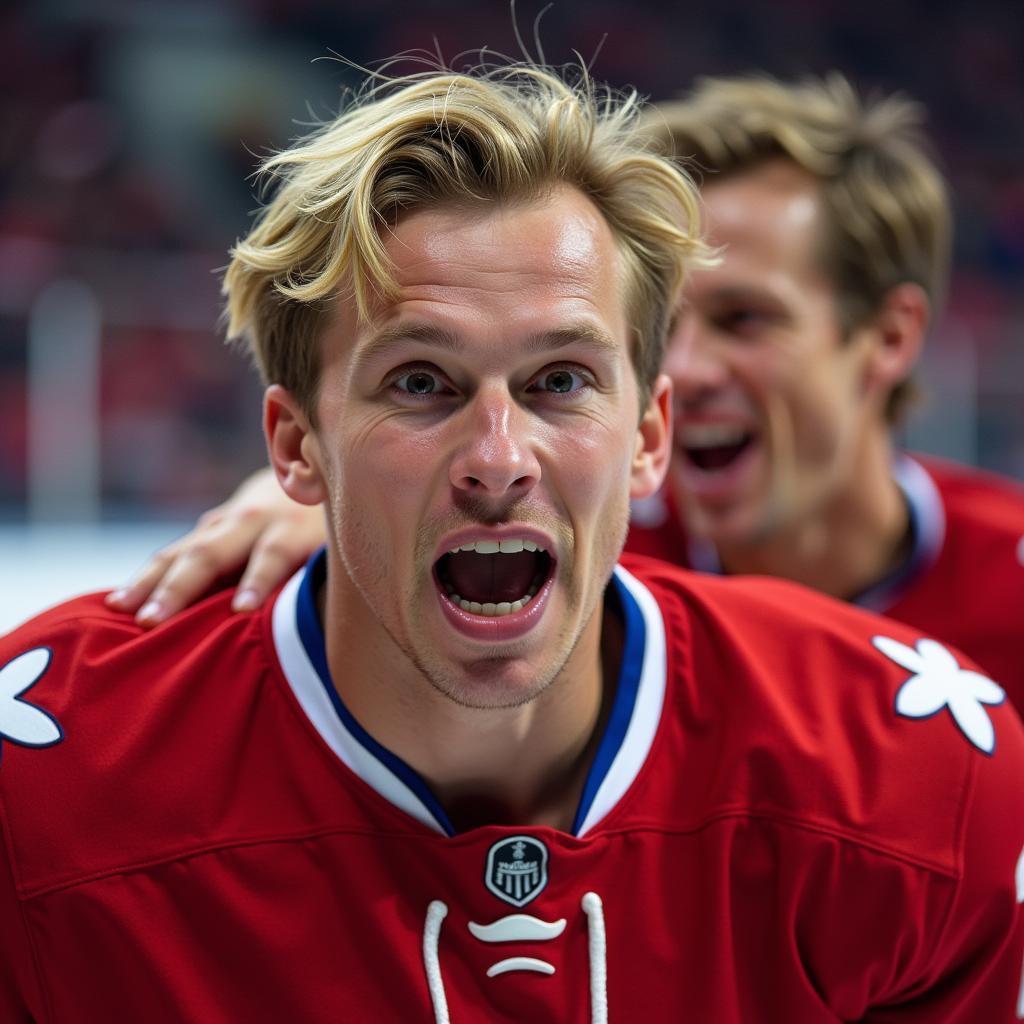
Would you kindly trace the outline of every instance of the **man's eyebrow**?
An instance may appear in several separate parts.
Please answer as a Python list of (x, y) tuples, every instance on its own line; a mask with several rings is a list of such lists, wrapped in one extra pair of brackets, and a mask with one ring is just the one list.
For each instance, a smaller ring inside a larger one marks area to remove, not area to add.
[[(361, 362), (370, 360), (400, 342), (416, 342), (440, 348), (457, 354), (465, 350), (465, 343), (455, 333), (436, 325), (426, 324), (389, 325), (375, 333), (361, 350), (359, 357)], [(575, 323), (526, 336), (523, 347), (527, 354), (535, 354), (581, 343), (598, 349), (617, 351), (619, 347), (608, 333), (596, 326), (588, 323)]]
[(463, 350), (464, 344), (454, 333), (436, 325), (424, 324), (389, 325), (375, 333), (363, 348), (360, 354), (360, 361), (369, 360), (400, 342), (417, 342), (437, 347), (457, 353)]
[(532, 335), (527, 338), (525, 348), (529, 353), (534, 354), (575, 344), (582, 344), (599, 349), (617, 351), (621, 348), (608, 333), (594, 325), (587, 323), (577, 323)]
[(768, 287), (756, 284), (723, 285), (707, 292), (706, 299), (720, 304), (753, 302), (768, 305), (781, 306), (785, 305), (785, 300)]

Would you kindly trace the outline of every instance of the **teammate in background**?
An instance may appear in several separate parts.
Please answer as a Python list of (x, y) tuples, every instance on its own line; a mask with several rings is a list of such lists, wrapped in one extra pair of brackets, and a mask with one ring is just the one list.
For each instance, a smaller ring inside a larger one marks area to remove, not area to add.
[(686, 100), (660, 107), (652, 124), (674, 154), (691, 159), (703, 176), (702, 196), (712, 241), (724, 251), (721, 266), (692, 276), (663, 367), (674, 382), (676, 419), (669, 485), (652, 507), (639, 509), (629, 547), (706, 571), (783, 576), (905, 622), (947, 640), (979, 661), (1024, 712), (1024, 659), (1020, 658), (1024, 602), (1024, 489), (1016, 482), (939, 460), (894, 452), (891, 436), (915, 396), (912, 375), (929, 324), (947, 286), (951, 223), (946, 187), (920, 134), (921, 108), (898, 96), (862, 103), (842, 76), (790, 85), (766, 79), (708, 79)]
[(1024, 838), (1024, 731), (997, 686), (954, 652), (917, 632), (776, 579), (713, 579), (638, 556), (618, 565), (630, 503), (658, 490), (670, 455), (670, 386), (658, 369), (685, 262), (701, 264), (694, 189), (676, 167), (639, 144), (632, 100), (612, 102), (585, 81), (573, 88), (540, 69), (421, 76), (364, 94), (360, 104), (266, 167), (279, 186), (250, 235), (237, 245), (225, 280), (232, 332), (248, 338), (268, 383), (264, 421), (274, 473), (292, 500), (327, 508), (327, 546), (254, 616), (236, 613), (224, 591), (149, 632), (93, 595), (52, 610), (0, 641), (0, 1016), (5, 1021), (541, 1021), (974, 1023), (1012, 1016), (1024, 944), (1019, 894)]
[[(1018, 709), (1024, 711), (1024, 488), (1014, 482), (939, 460), (894, 454), (891, 437), (913, 394), (912, 375), (932, 312), (939, 307), (948, 274), (950, 215), (946, 188), (919, 131), (920, 107), (896, 96), (862, 103), (840, 75), (791, 85), (765, 78), (708, 78), (685, 100), (655, 108), (648, 122), (660, 141), (699, 172), (712, 243), (722, 248), (721, 264), (691, 277), (664, 364), (675, 388), (675, 440), (668, 486), (661, 496), (636, 508), (627, 548), (706, 571), (766, 574), (792, 579), (940, 636), (971, 655), (1004, 686)], [(219, 576), (238, 570), (255, 544), (236, 599), (238, 608), (254, 607), (324, 539), (319, 515), (288, 501), (269, 473), (262, 473), (204, 519), (194, 532), (155, 557), (135, 583), (110, 599), (151, 626), (195, 599)]]

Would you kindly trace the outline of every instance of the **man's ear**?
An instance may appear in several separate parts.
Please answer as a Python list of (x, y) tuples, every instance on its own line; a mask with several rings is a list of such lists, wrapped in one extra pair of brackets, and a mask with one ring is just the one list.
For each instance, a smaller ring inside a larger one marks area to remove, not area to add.
[(653, 385), (647, 407), (642, 417), (637, 431), (636, 444), (631, 470), (630, 498), (634, 500), (649, 497), (658, 491), (665, 477), (671, 453), (672, 407), (672, 386), (670, 378), (664, 374), (659, 374)]
[(316, 505), (326, 500), (327, 494), (325, 479), (320, 463), (318, 441), (307, 416), (292, 394), (281, 385), (273, 384), (267, 388), (264, 398), (263, 423), (269, 459), (281, 487), (291, 499), (301, 504)]
[(865, 389), (868, 393), (878, 391), (887, 396), (892, 389), (910, 376), (921, 354), (930, 313), (930, 303), (923, 289), (917, 284), (906, 282), (891, 288), (886, 294), (878, 312), (867, 329), (872, 335), (870, 351), (866, 362)]

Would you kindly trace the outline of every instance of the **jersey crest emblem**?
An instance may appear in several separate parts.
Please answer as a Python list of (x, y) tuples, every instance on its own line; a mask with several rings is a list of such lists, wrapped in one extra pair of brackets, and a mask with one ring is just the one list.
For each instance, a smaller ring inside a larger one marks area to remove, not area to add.
[(986, 754), (993, 755), (995, 747), (995, 731), (985, 705), (1000, 705), (1005, 699), (1005, 692), (994, 681), (972, 670), (961, 668), (953, 654), (941, 644), (928, 638), (919, 639), (914, 648), (887, 637), (875, 636), (872, 640), (873, 645), (886, 656), (913, 674), (901, 687), (896, 696), (895, 708), (898, 714), (911, 718), (927, 718), (947, 708), (956, 725), (970, 743)]
[(493, 844), (488, 852), (485, 873), (485, 884), (490, 891), (500, 899), (517, 907), (525, 906), (543, 890), (548, 880), (548, 850), (542, 842), (530, 836), (520, 835), (504, 839)]
[(5, 740), (29, 747), (41, 748), (53, 745), (63, 739), (63, 733), (57, 721), (46, 711), (21, 699), (21, 695), (38, 681), (48, 669), (52, 652), (46, 647), (32, 649), (16, 657), (0, 669), (0, 751)]

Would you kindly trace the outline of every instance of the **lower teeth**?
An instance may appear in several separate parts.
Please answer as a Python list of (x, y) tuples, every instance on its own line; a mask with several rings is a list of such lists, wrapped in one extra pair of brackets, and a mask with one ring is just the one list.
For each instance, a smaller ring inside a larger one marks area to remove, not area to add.
[(495, 617), (507, 615), (522, 609), (536, 594), (539, 588), (539, 583), (534, 583), (524, 597), (514, 602), (482, 603), (466, 600), (449, 589), (449, 599), (463, 610), (474, 614)]

